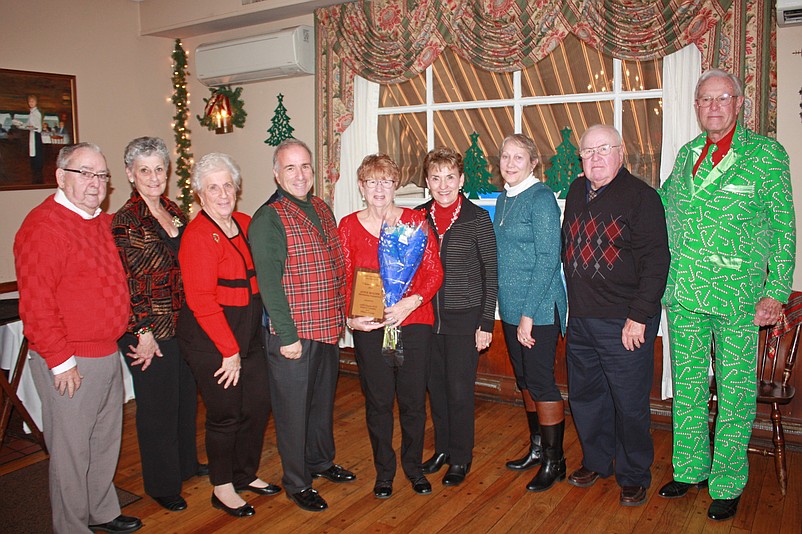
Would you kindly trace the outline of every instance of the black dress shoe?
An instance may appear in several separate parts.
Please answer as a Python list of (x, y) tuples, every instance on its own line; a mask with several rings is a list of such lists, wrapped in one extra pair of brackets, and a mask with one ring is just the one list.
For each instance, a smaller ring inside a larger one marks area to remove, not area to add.
[(433, 456), (421, 464), (421, 467), (424, 474), (431, 474), (435, 473), (440, 470), (442, 466), (448, 462), (449, 458), (446, 453), (434, 453)]
[(623, 486), (620, 493), (620, 504), (623, 506), (629, 506), (631, 507), (643, 505), (647, 499), (647, 493), (645, 488), (641, 486)]
[(317, 491), (311, 488), (309, 488), (300, 492), (292, 494), (288, 492), (287, 495), (288, 499), (304, 510), (314, 512), (320, 512), (328, 508), (326, 501), (319, 495)]
[(247, 503), (237, 508), (231, 508), (227, 506), (213, 493), (211, 497), (211, 503), (214, 508), (222, 510), (234, 517), (246, 517), (253, 516), (255, 513), (254, 507)]
[(425, 477), (421, 477), (412, 481), (412, 488), (415, 493), (423, 495), (431, 494), (432, 490), (432, 486)]
[(185, 510), (187, 508), (187, 504), (185, 500), (179, 495), (173, 495), (175, 496), (157, 497), (152, 498), (160, 505), (166, 509), (170, 511), (176, 512)]
[(270, 496), (275, 495), (281, 492), (282, 488), (276, 485), (270, 484), (269, 483), (264, 487), (258, 487), (250, 485), (245, 486), (235, 487), (235, 491), (238, 493), (245, 492), (250, 492), (255, 493), (261, 495), (265, 495)]
[(697, 483), (686, 483), (674, 480), (666, 484), (659, 490), (658, 494), (662, 497), (671, 499), (674, 498), (679, 498), (686, 495), (690, 488), (702, 489), (708, 486), (708, 480), (706, 479)]
[(337, 464), (334, 464), (326, 470), (312, 474), (313, 478), (318, 478), (322, 477), (336, 483), (350, 482), (356, 479), (356, 475)]
[(198, 466), (196, 471), (195, 476), (201, 477), (208, 476), (209, 474), (209, 468), (208, 464), (200, 463), (198, 463)]
[(386, 499), (391, 498), (393, 490), (392, 485), (392, 480), (378, 480), (373, 489), (374, 497), (381, 499)]
[(443, 484), (447, 486), (456, 486), (462, 483), (470, 470), (471, 464), (470, 462), (467, 464), (454, 464), (450, 465), (448, 470), (442, 481)]
[(730, 499), (714, 499), (711, 504), (708, 510), (708, 517), (713, 520), (718, 521), (722, 521), (730, 519), (736, 515), (740, 497), (740, 496)]
[(600, 474), (584, 467), (583, 465), (569, 476), (568, 479), (569, 484), (582, 488), (593, 486), (600, 476)]
[(118, 517), (108, 522), (103, 524), (89, 525), (89, 529), (94, 532), (127, 533), (137, 531), (144, 525), (142, 523), (138, 518), (120, 515)]

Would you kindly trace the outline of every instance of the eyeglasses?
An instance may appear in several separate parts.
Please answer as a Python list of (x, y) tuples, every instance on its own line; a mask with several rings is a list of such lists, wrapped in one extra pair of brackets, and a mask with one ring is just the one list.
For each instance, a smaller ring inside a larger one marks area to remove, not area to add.
[(595, 153), (602, 157), (607, 156), (611, 153), (612, 149), (615, 148), (622, 147), (619, 145), (604, 144), (593, 148), (587, 148), (579, 150), (579, 154), (582, 159), (590, 159)]
[(714, 101), (720, 106), (723, 107), (729, 105), (733, 98), (737, 98), (735, 96), (727, 94), (723, 94), (717, 97), (707, 96), (700, 97), (696, 99), (697, 106), (702, 108), (706, 108), (711, 106)]
[(94, 178), (98, 178), (100, 182), (104, 183), (108, 182), (110, 178), (110, 174), (107, 172), (100, 172), (96, 173), (88, 170), (82, 169), (75, 169), (63, 168), (64, 171), (69, 172), (80, 174), (82, 178), (88, 181)]
[(384, 188), (388, 188), (392, 187), (394, 188), (398, 181), (387, 179), (368, 179), (366, 180), (362, 180), (362, 182), (366, 187), (371, 189), (376, 187), (380, 185)]

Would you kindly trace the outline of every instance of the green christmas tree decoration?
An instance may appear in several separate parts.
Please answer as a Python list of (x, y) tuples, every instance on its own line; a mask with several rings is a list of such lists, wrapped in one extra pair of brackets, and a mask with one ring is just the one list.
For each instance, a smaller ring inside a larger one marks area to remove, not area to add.
[(187, 66), (187, 56), (182, 46), (180, 39), (176, 39), (174, 50), (172, 54), (173, 66), (172, 80), (173, 88), (172, 102), (175, 107), (176, 112), (173, 118), (174, 122), (173, 126), (177, 157), (175, 168), (179, 190), (177, 197), (178, 204), (184, 213), (189, 214), (192, 208), (193, 198), (190, 176), (193, 157), (191, 150), (190, 130), (188, 126), (189, 113), (188, 104), (187, 77), (188, 73)]
[[(244, 102), (241, 97), (243, 87), (238, 87), (232, 90), (230, 86), (222, 86), (220, 87), (210, 88), (210, 97), (203, 99), (206, 108), (209, 103), (216, 95), (221, 94), (228, 98), (231, 108), (231, 117), (233, 126), (239, 128), (243, 128), (246, 121), (247, 113), (244, 109)], [(196, 115), (197, 119), (201, 125), (213, 132), (216, 128), (212, 116), (208, 115), (204, 116)]]
[(485, 156), (478, 144), (479, 133), (473, 132), (470, 136), (471, 140), (471, 144), (466, 153), (463, 160), (465, 181), (463, 189), (468, 194), (468, 198), (475, 199), (479, 199), (479, 193), (489, 193), (496, 190), (491, 181), (492, 174), (488, 169), (488, 164)]
[(277, 94), (278, 104), (275, 110), (274, 116), (271, 120), (272, 126), (266, 131), (271, 135), (264, 142), (272, 146), (278, 146), (284, 139), (295, 138), (292, 134), (294, 129), (290, 124), (290, 117), (288, 117), (286, 109), (283, 104), (283, 94)]
[(544, 172), (547, 178), (546, 183), (559, 198), (566, 198), (571, 183), (582, 171), (581, 163), (577, 155), (577, 147), (571, 143), (570, 138), (573, 132), (567, 127), (561, 130), (562, 140), (561, 144), (557, 147), (555, 156), (550, 158), (551, 167)]

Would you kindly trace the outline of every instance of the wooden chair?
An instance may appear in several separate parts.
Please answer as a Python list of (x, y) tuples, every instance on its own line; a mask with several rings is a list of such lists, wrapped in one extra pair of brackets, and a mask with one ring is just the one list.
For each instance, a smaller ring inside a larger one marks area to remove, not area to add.
[[(772, 448), (765, 448), (749, 445), (748, 452), (773, 457), (777, 479), (780, 485), (782, 494), (786, 496), (788, 473), (786, 461), (785, 441), (780, 407), (788, 404), (794, 399), (795, 389), (790, 382), (799, 349), (800, 334), (802, 330), (802, 318), (789, 313), (789, 308), (796, 304), (794, 313), (798, 315), (802, 304), (802, 294), (794, 293), (786, 306), (781, 323), (776, 326), (764, 327), (760, 329), (759, 350), (757, 372), (757, 403), (771, 405), (770, 417), (772, 424)], [(710, 403), (712, 423), (711, 430), (711, 439), (714, 431), (717, 413), (717, 403), (714, 399), (716, 394), (716, 383), (714, 377), (710, 384), (711, 399)], [(715, 341), (711, 349), (715, 358)]]
[[(4, 372), (0, 372), (0, 414), (0, 447), (2, 446), (10, 419), (12, 405), (16, 410), (30, 429), (37, 442), (46, 454), (47, 449), (43, 435), (18, 397), (17, 392), (28, 353), (28, 341), (24, 336), (18, 352), (14, 371), (7, 380)], [(18, 305), (18, 299), (0, 300), (0, 326), (19, 320)], [(0, 284), (0, 293), (12, 292), (17, 290), (16, 282)]]

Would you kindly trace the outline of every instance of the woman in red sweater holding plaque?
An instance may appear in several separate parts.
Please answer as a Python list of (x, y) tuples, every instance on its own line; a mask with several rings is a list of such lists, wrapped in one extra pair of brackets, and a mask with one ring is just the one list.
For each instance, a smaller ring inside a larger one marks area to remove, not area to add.
[[(429, 236), (422, 260), (404, 297), (396, 304), (384, 310), (384, 317), (349, 317), (346, 324), (353, 331), (356, 356), (362, 388), (366, 398), (366, 418), (373, 450), (376, 475), (374, 494), (377, 498), (389, 498), (392, 494), (392, 485), (396, 470), (396, 456), (392, 446), (394, 398), (398, 399), (402, 437), (401, 460), (403, 470), (417, 494), (429, 494), (432, 490), (421, 468), (426, 412), (425, 408), (426, 380), (429, 363), (429, 345), (434, 317), (430, 301), (440, 287), (444, 272), (438, 256), (436, 239), (424, 223), (423, 227)], [(357, 172), (360, 190), (368, 207), (345, 217), (340, 221), (339, 230), (346, 261), (347, 309), (350, 316), (351, 296), (355, 269), (379, 270), (379, 238), (383, 223), (393, 226), (397, 223), (417, 225), (425, 221), (425, 213), (394, 205), (394, 194), (399, 182), (400, 171), (396, 163), (386, 154), (366, 156)], [(403, 346), (403, 358), (388, 359), (381, 353), (385, 327), (398, 326)]]
[(188, 309), (179, 316), (178, 335), (182, 351), (195, 377), (206, 406), (206, 442), (210, 480), (214, 487), (211, 504), (236, 517), (254, 516), (255, 510), (237, 494), (244, 491), (265, 495), (276, 495), (281, 489), (258, 478), (257, 473), (261, 455), (264, 432), (270, 408), (267, 371), (262, 330), (262, 304), (247, 236), (250, 216), (234, 211), (241, 180), (239, 167), (227, 154), (212, 153), (204, 156), (195, 164), (192, 174), (192, 186), (198, 197), (202, 210), (188, 225), (182, 239), (179, 256)]

